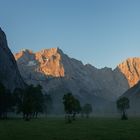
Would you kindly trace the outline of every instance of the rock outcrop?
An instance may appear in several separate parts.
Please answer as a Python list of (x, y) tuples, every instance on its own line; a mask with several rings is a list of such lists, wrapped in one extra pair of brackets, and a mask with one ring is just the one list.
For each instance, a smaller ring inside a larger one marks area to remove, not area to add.
[(45, 50), (39, 51), (41, 52), (33, 53), (32, 51), (28, 50), (24, 50), (19, 53), (15, 54), (15, 57), (17, 61), (18, 59), (18, 64), (22, 64), (20, 65), (25, 66), (25, 69), (31, 68), (31, 67), (35, 68), (36, 66), (37, 70), (36, 71), (41, 73), (47, 76), (60, 77), (64, 77), (64, 69), (61, 63), (61, 55), (57, 52), (57, 48), (53, 48), (48, 50), (47, 49)]
[(19, 72), (15, 59), (13, 55), (8, 47), (5, 33), (3, 32), (1, 28), (0, 29), (0, 82), (3, 83), (6, 88), (12, 91), (16, 88), (22, 88), (26, 85), (25, 84)]
[(118, 66), (119, 70), (123, 73), (128, 81), (130, 87), (132, 87), (136, 84), (137, 84), (140, 79), (140, 58), (136, 58), (136, 57), (134, 58), (130, 58), (126, 60), (120, 64)]

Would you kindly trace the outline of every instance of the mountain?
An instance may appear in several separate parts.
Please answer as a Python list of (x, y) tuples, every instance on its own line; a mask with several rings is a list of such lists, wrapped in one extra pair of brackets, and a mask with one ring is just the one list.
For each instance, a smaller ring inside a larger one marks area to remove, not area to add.
[(8, 47), (8, 46), (5, 33), (3, 32), (1, 28), (0, 29), (0, 82), (3, 83), (6, 88), (12, 91), (16, 88), (22, 88), (26, 85), (25, 84), (21, 76), (16, 63), (15, 59), (13, 55)]
[(119, 70), (124, 74), (128, 82), (130, 87), (132, 87), (136, 84), (137, 84), (140, 79), (140, 58), (135, 57), (133, 58), (129, 58), (120, 64), (118, 66)]
[(136, 115), (140, 113), (140, 108), (139, 110), (140, 102), (140, 58), (136, 58), (137, 57), (133, 58), (130, 58), (126, 60), (121, 64), (117, 67), (119, 67), (121, 72), (124, 74), (128, 81), (130, 87), (131, 88), (127, 90), (122, 96), (124, 96), (128, 98), (129, 98), (130, 102), (130, 108), (128, 112), (130, 113), (128, 114)]
[(137, 83), (137, 84), (125, 92), (122, 96), (124, 96), (128, 98), (129, 98), (130, 102), (130, 106), (129, 113), (132, 113), (133, 115), (137, 115), (137, 112), (139, 115), (140, 111), (140, 108), (139, 110), (140, 104), (140, 82)]
[(139, 97), (140, 97), (140, 82), (137, 83), (137, 84), (128, 90), (123, 94), (123, 96), (127, 96), (128, 98)]
[(82, 62), (75, 59), (69, 57), (65, 54), (58, 48), (50, 48), (52, 49), (47, 49), (34, 53), (32, 51), (28, 50), (24, 50), (16, 54), (15, 53), (15, 58), (17, 61), (18, 66), (21, 73), (26, 82), (30, 84), (31, 83), (35, 84), (39, 83), (43, 86), (44, 90), (48, 92), (50, 90), (61, 84), (65, 87), (71, 91), (76, 94), (81, 93), (78, 95), (82, 96), (82, 92), (86, 90), (90, 93), (97, 96), (112, 100), (113, 99), (118, 97), (119, 96), (129, 88), (126, 77), (119, 71), (118, 67), (114, 70), (111, 69), (106, 67), (102, 69), (98, 69), (94, 67), (89, 64), (85, 65), (82, 64)]
[[(45, 49), (38, 52), (34, 52), (26, 49), (19, 52), (14, 55), (18, 65), (21, 74), (25, 81), (29, 84), (41, 84), (43, 88), (43, 92), (51, 95), (53, 99), (55, 108), (62, 108), (62, 98), (65, 93), (71, 92), (83, 103), (89, 102), (98, 108), (102, 108), (107, 105), (114, 101), (126, 91), (130, 88), (130, 82), (127, 76), (133, 77), (129, 69), (124, 66), (124, 61), (122, 64), (118, 65), (116, 69), (112, 70), (111, 68), (106, 68), (98, 69), (93, 66), (89, 64), (84, 65), (82, 62), (72, 58), (63, 53), (63, 51), (58, 48), (53, 48), (49, 49)], [(131, 86), (136, 83), (131, 82)], [(126, 70), (127, 72), (129, 74), (126, 74)], [(138, 68), (133, 68), (136, 69)]]
[(110, 68), (104, 67), (106, 68), (99, 69), (89, 64), (84, 65), (82, 62), (70, 57), (62, 52), (63, 51), (58, 48), (45, 49), (38, 52), (34, 52), (26, 49), (21, 51), (13, 56), (8, 46), (5, 34), (0, 27), (0, 82), (4, 84), (6, 88), (12, 91), (16, 88), (25, 88), (25, 83), (37, 85), (38, 84), (42, 85), (44, 94), (50, 94), (53, 99), (54, 110), (59, 111), (57, 110), (62, 110), (62, 98), (65, 93), (71, 92), (80, 100), (82, 104), (87, 103), (91, 103), (94, 107), (95, 110), (103, 110), (108, 108), (108, 112), (114, 108), (113, 103), (118, 97), (123, 96), (127, 96), (131, 100), (131, 104), (137, 108), (135, 101), (139, 104), (140, 100), (139, 96), (140, 86), (140, 68), (139, 70), (140, 64), (140, 58), (129, 58), (120, 64), (113, 70)]

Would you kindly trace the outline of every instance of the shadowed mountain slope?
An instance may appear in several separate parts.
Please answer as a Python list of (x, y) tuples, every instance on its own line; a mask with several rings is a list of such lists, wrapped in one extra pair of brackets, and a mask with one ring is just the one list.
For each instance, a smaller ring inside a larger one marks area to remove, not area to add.
[(6, 88), (12, 91), (16, 88), (22, 88), (26, 85), (25, 84), (19, 72), (15, 59), (13, 55), (8, 47), (5, 33), (3, 32), (1, 28), (0, 29), (0, 82), (3, 83)]

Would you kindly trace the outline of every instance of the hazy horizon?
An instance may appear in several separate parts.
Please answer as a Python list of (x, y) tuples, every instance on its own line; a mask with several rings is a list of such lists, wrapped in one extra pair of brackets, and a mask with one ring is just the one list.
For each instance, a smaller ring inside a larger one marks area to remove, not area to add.
[(76, 0), (78, 1), (70, 0), (42, 0), (37, 2), (25, 0), (23, 1), (15, 0), (11, 1), (7, 0), (0, 0), (1, 4), (0, 9), (1, 16), (0, 17), (0, 25), (5, 32), (7, 36), (9, 46), (13, 53), (15, 53), (24, 48), (32, 50), (37, 51), (41, 50), (45, 48), (59, 47), (65, 53), (71, 57), (79, 60), (83, 62), (84, 64), (89, 63), (98, 68), (101, 68), (106, 66), (114, 69), (116, 65), (120, 63), (127, 58), (132, 57), (140, 57), (140, 21), (139, 17), (140, 13), (139, 4), (140, 6), (140, 1), (136, 0), (105, 0)]

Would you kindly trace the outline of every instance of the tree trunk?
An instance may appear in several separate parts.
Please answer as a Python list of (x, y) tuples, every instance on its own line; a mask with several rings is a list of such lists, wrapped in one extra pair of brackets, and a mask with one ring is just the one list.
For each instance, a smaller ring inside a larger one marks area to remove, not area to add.
[(73, 120), (76, 120), (76, 113), (73, 113), (73, 117), (72, 115)]
[(35, 113), (35, 117), (37, 120), (38, 114), (38, 112)]
[(122, 112), (122, 118), (121, 119), (123, 120), (127, 120), (128, 119), (126, 113), (126, 111), (124, 109)]
[(30, 116), (28, 112), (26, 115), (25, 113), (25, 121), (30, 121)]
[(72, 115), (68, 114), (68, 123), (72, 123), (71, 116)]

